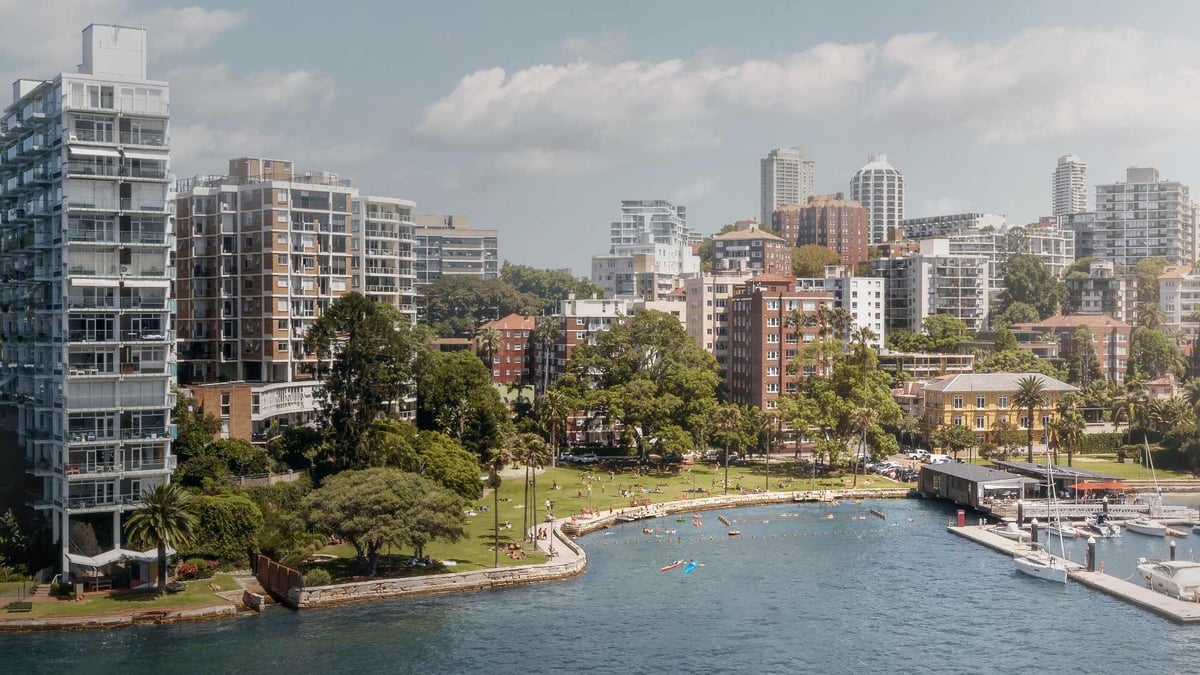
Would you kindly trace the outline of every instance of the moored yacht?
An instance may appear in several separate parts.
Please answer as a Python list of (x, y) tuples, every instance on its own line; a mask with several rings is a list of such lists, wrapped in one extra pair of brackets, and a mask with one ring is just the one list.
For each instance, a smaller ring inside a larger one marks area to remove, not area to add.
[(1014, 554), (1014, 566), (1017, 571), (1041, 579), (1065, 584), (1067, 580), (1067, 570), (1064, 559), (1055, 557), (1039, 543), (1031, 543), (1029, 552)]
[(1161, 537), (1166, 536), (1167, 527), (1159, 521), (1146, 517), (1140, 517), (1124, 521), (1124, 528), (1129, 531), (1145, 535)]
[(1121, 536), (1121, 528), (1112, 522), (1106, 514), (1102, 512), (1098, 512), (1086, 517), (1085, 524), (1091, 535), (1101, 538), (1115, 538)]
[(1137, 571), (1148, 584), (1151, 589), (1182, 600), (1193, 601), (1200, 601), (1200, 563), (1191, 561), (1171, 560), (1165, 561), (1142, 558), (1138, 560)]

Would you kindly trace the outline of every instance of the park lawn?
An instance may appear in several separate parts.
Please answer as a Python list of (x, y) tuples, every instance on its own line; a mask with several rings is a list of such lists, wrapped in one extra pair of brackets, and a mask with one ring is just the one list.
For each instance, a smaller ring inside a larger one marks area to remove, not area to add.
[[(725, 494), (719, 487), (724, 476), (723, 466), (714, 471), (706, 464), (685, 465), (680, 473), (652, 472), (639, 476), (630, 470), (610, 476), (607, 472), (572, 466), (548, 467), (536, 477), (536, 504), (530, 503), (529, 513), (544, 523), (546, 499), (550, 500), (554, 516), (564, 518), (589, 508), (601, 512), (632, 506), (635, 501), (647, 500), (656, 503)], [(461, 572), (492, 568), (495, 558), (492, 548), (495, 536), (492, 493), (489, 489), (484, 496), (472, 503), (477, 516), (468, 517), (466, 537), (457, 542), (434, 542), (426, 546), (424, 552), (436, 560), (452, 560), (458, 563), (453, 567), (408, 567), (407, 562), (413, 551), (385, 550), (380, 557), (379, 570), (383, 576), (400, 577), (447, 572)], [(522, 475), (504, 477), (499, 494), (499, 523), (511, 523), (511, 529), (501, 529), (499, 539), (501, 546), (522, 542), (522, 516), (526, 513)], [(774, 490), (845, 489), (852, 485), (852, 476), (818, 476), (815, 481), (792, 462), (781, 462), (770, 466), (770, 487)], [(358, 572), (354, 561), (355, 551), (349, 543), (323, 548), (319, 553), (337, 556), (337, 560), (301, 565), (302, 572), (320, 566), (329, 571), (335, 583), (350, 581)], [(766, 467), (760, 463), (730, 467), (730, 494), (738, 494), (734, 486), (740, 485), (748, 490), (766, 486)], [(499, 562), (502, 567), (546, 562), (546, 556), (537, 552), (529, 542), (521, 544), (526, 558), (516, 561), (500, 553)], [(881, 489), (911, 486), (877, 475), (858, 476), (858, 488)], [(590, 495), (584, 483), (585, 476), (592, 487)], [(620, 496), (622, 490), (632, 492), (630, 497)]]
[[(1074, 468), (1078, 468), (1128, 480), (1150, 480), (1151, 476), (1148, 470), (1137, 462), (1129, 461), (1122, 463), (1116, 462), (1115, 454), (1097, 454), (1093, 455), (1077, 455), (1074, 459)], [(1154, 475), (1161, 480), (1183, 480), (1195, 478), (1190, 472), (1157, 468)]]
[(86, 594), (83, 601), (59, 600), (40, 600), (34, 603), (31, 611), (18, 614), (0, 615), (13, 617), (90, 616), (121, 613), (131, 611), (147, 611), (182, 608), (229, 602), (214, 594), (207, 586), (214, 582), (224, 591), (241, 588), (229, 574), (219, 574), (212, 578), (189, 582), (185, 591), (157, 598), (152, 592), (126, 593), (115, 595)]

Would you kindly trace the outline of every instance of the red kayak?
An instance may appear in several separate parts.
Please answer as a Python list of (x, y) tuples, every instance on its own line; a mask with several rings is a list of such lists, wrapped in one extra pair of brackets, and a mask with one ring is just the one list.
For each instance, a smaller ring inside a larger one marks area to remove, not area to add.
[(685, 562), (681, 560), (677, 560), (672, 563), (666, 566), (662, 567), (660, 571), (665, 572), (677, 568)]

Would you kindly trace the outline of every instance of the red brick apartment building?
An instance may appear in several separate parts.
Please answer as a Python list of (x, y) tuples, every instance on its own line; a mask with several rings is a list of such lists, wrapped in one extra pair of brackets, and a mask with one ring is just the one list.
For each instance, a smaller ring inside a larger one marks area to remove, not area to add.
[(489, 367), (493, 384), (517, 385), (528, 382), (533, 374), (533, 360), (534, 354), (532, 343), (536, 321), (535, 317), (513, 313), (500, 319), (486, 323), (480, 328), (496, 330), (500, 336), (500, 348), (491, 356), (481, 351), (480, 356)]
[(868, 260), (869, 231), (868, 211), (857, 202), (845, 200), (842, 193), (831, 195), (812, 195), (804, 205), (782, 205), (773, 213), (772, 228), (791, 245), (800, 246), (816, 244), (832, 249), (842, 257), (842, 264), (852, 269), (859, 263)]

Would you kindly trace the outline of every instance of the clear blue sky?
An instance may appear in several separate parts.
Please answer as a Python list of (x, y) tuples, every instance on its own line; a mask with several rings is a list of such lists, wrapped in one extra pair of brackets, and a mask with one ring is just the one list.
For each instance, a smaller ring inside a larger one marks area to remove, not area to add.
[(770, 148), (808, 143), (817, 161), (817, 190), (842, 192), (869, 152), (883, 152), (906, 175), (910, 216), (969, 210), (1004, 213), (1019, 224), (1049, 211), (1049, 177), (1058, 154), (1074, 153), (1088, 161), (1090, 182), (1119, 180), (1129, 165), (1151, 165), (1200, 189), (1195, 130), (1200, 113), (1200, 49), (1191, 35), (1200, 13), (1196, 3), (1028, 2), (577, 2), (332, 3), (302, 0), (164, 5), (134, 0), (0, 0), (0, 76), (49, 76), (78, 62), (79, 30), (90, 21), (146, 25), (151, 31), (151, 76), (172, 81), (174, 166), (179, 175), (224, 172), (227, 157), (258, 154), (293, 159), (299, 167), (338, 170), (367, 192), (414, 199), (420, 212), (466, 213), (477, 226), (500, 228), (502, 257), (517, 262), (587, 272), (589, 257), (607, 248), (607, 226), (622, 199), (669, 198), (687, 204), (691, 225), (704, 233), (758, 211), (758, 159)]

